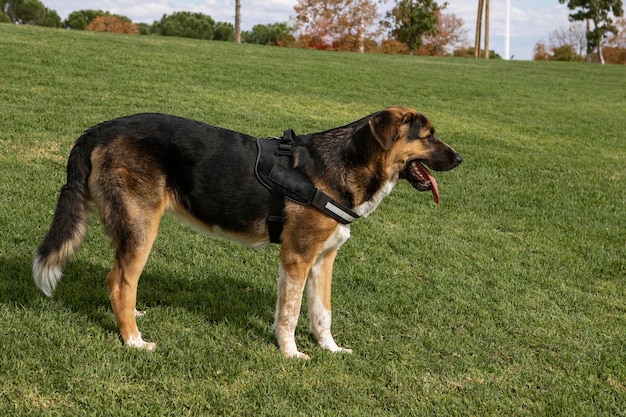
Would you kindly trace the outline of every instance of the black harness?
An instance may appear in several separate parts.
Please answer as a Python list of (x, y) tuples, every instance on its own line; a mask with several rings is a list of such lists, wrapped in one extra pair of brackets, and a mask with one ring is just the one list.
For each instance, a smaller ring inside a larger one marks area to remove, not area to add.
[(270, 207), (267, 221), (271, 243), (280, 243), (280, 236), (283, 230), (285, 198), (297, 203), (305, 205), (312, 205), (330, 217), (342, 224), (349, 224), (361, 217), (349, 208), (336, 201), (313, 185), (310, 180), (302, 171), (292, 168), (291, 164), (295, 133), (290, 129), (285, 131), (282, 138), (271, 137), (267, 139), (261, 138), (257, 139), (258, 154), (255, 166), (255, 173), (260, 182), (270, 190)]

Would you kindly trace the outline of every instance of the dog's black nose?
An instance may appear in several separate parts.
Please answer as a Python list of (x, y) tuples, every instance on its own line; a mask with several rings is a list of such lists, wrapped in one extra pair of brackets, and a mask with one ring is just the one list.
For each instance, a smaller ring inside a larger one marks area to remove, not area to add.
[(459, 154), (457, 154), (456, 157), (456, 163), (457, 165), (461, 163), (463, 161), (463, 157)]

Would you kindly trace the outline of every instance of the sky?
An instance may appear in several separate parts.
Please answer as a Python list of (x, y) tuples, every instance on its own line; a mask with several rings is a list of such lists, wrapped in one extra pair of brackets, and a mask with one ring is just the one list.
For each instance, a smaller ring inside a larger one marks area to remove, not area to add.
[[(235, 0), (148, 0), (142, 1), (128, 0), (42, 0), (45, 6), (56, 11), (63, 20), (73, 11), (88, 9), (97, 9), (126, 16), (136, 23), (151, 23), (165, 15), (177, 11), (199, 12), (210, 15), (216, 21), (234, 22)], [(510, 54), (514, 59), (523, 60), (532, 59), (533, 48), (538, 41), (547, 41), (550, 34), (560, 28), (569, 27), (568, 16), (569, 10), (557, 0), (510, 0), (511, 9), (510, 20)], [(241, 0), (242, 30), (249, 30), (256, 24), (265, 24), (283, 22), (289, 22), (295, 15), (293, 7), (298, 0)], [(505, 28), (506, 0), (490, 0), (490, 48), (504, 58), (505, 46)], [(448, 6), (443, 13), (452, 13), (463, 19), (469, 42), (473, 45), (476, 20), (477, 4), (476, 0), (448, 0)], [(393, 4), (393, 0), (388, 0), (387, 4), (379, 5), (379, 11), (382, 15)]]

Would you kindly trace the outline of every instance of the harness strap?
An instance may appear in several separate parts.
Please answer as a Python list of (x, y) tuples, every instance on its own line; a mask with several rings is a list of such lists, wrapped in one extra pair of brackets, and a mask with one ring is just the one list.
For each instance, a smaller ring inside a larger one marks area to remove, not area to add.
[[(281, 243), (280, 236), (282, 233), (284, 221), (284, 211), (286, 191), (283, 187), (277, 185), (271, 188), (270, 195), (270, 201), (269, 214), (267, 219), (268, 225), (268, 230), (271, 243)], [(288, 169), (291, 155), (291, 151), (294, 143), (293, 136), (295, 133), (291, 128), (285, 131), (275, 152), (277, 159), (277, 164), (283, 168)]]
[(320, 190), (316, 187), (314, 196), (311, 202), (312, 205), (339, 222), (343, 224), (349, 224), (357, 220), (360, 216), (350, 209), (331, 198), (330, 196)]
[[(275, 140), (257, 139), (258, 148), (259, 150), (255, 167), (255, 172), (260, 182), (270, 189), (269, 211), (267, 221), (270, 243), (281, 243), (280, 236), (283, 231), (285, 198), (300, 204), (310, 204), (341, 224), (350, 224), (360, 217), (357, 213), (335, 200), (312, 184), (305, 174), (291, 167), (292, 149), (295, 143), (293, 130), (289, 129), (285, 131), (282, 138), (272, 138)], [(275, 142), (268, 146), (271, 142)]]

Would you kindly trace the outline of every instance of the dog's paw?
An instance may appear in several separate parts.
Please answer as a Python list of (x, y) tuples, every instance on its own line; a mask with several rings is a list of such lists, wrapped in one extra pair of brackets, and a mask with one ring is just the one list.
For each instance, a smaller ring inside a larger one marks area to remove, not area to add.
[(134, 348), (152, 351), (156, 348), (156, 344), (149, 342), (145, 342), (142, 338), (140, 334), (139, 336), (131, 337), (125, 342), (126, 345)]
[(140, 311), (136, 309), (135, 310), (135, 317), (143, 317), (146, 313), (145, 309), (144, 311)]
[(310, 358), (310, 356), (301, 352), (296, 352), (296, 354), (290, 357), (303, 360), (309, 360)]
[(327, 350), (333, 353), (347, 353), (349, 354), (353, 352), (352, 349), (346, 348), (341, 347), (336, 344), (332, 338), (333, 337), (328, 337), (330, 338), (320, 338), (320, 340), (318, 344), (321, 349)]
[(297, 351), (291, 352), (282, 352), (283, 357), (290, 359), (292, 358), (306, 360), (310, 359), (309, 355), (307, 355), (303, 353), (296, 350)]

